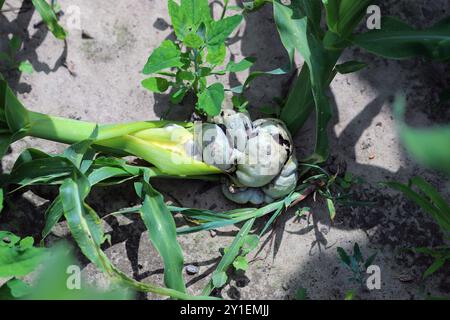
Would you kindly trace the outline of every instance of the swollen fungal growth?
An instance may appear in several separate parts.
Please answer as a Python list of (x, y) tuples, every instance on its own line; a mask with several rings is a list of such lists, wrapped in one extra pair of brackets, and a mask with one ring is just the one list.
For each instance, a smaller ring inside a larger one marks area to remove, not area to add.
[(245, 113), (238, 113), (232, 110), (224, 110), (220, 115), (213, 118), (211, 123), (203, 124), (203, 162), (215, 166), (228, 173), (231, 178), (222, 185), (223, 194), (229, 199), (240, 204), (250, 203), (255, 204), (269, 203), (294, 191), (297, 183), (297, 161), (294, 154), (292, 139), (284, 123), (277, 119), (261, 119), (251, 122), (249, 115)]

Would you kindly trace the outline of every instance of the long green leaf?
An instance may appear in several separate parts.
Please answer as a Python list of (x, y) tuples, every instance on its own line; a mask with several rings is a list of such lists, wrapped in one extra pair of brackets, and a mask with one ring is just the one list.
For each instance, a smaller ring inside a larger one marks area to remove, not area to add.
[(446, 259), (442, 258), (438, 258), (430, 265), (424, 273), (422, 278), (426, 278), (430, 276), (436, 272), (443, 267), (446, 261)]
[(328, 28), (335, 33), (339, 33), (338, 25), (339, 21), (339, 10), (341, 2), (341, 0), (322, 0), (323, 3), (326, 10), (327, 22)]
[(148, 182), (144, 181), (136, 184), (137, 193), (143, 199), (143, 203), (140, 212), (141, 217), (148, 230), (150, 239), (162, 258), (164, 263), (164, 280), (167, 287), (182, 292), (186, 292), (186, 289), (183, 277), (183, 262), (184, 262), (182, 250), (177, 240), (176, 226), (171, 213), (168, 209), (161, 194), (152, 188)]
[(68, 159), (61, 157), (52, 157), (45, 159), (38, 159), (21, 164), (14, 169), (6, 179), (6, 182), (10, 184), (18, 184), (22, 186), (45, 183), (47, 184), (52, 183), (58, 183), (62, 181), (64, 177), (70, 176), (73, 166), (73, 165)]
[(422, 30), (416, 30), (403, 22), (391, 17), (385, 17), (382, 21), (382, 28), (379, 30), (374, 30), (358, 35), (353, 38), (353, 42), (357, 45), (371, 52), (386, 58), (399, 59), (406, 59), (416, 57), (424, 57), (437, 60), (446, 60), (450, 59), (450, 19), (447, 19), (430, 28)]
[(438, 208), (437, 208), (426, 198), (413, 190), (409, 187), (403, 184), (396, 182), (389, 182), (385, 184), (392, 188), (402, 192), (406, 197), (420, 206), (420, 207), (434, 218), (444, 231), (450, 230), (450, 222), (447, 215), (441, 213)]
[(338, 26), (337, 30), (342, 38), (346, 38), (351, 34), (361, 21), (365, 15), (368, 7), (373, 1), (371, 0), (341, 0), (339, 7), (339, 17)]
[(100, 220), (96, 214), (84, 201), (90, 190), (89, 181), (79, 173), (75, 172), (73, 178), (66, 179), (60, 188), (60, 195), (65, 217), (69, 228), (80, 249), (86, 257), (90, 260), (100, 269), (110, 276), (115, 275), (106, 256), (99, 247), (105, 240)]
[[(420, 177), (414, 177), (410, 180), (413, 185), (415, 185), (420, 188), (423, 193), (429, 197), (432, 202), (439, 210), (439, 211), (445, 216), (441, 217), (448, 220), (448, 225), (450, 225), (450, 207), (441, 194), (429, 183), (424, 179)], [(448, 231), (450, 232), (450, 228)]]
[(404, 97), (399, 96), (396, 100), (394, 106), (400, 137), (405, 147), (412, 156), (419, 162), (426, 166), (440, 170), (450, 175), (450, 127), (446, 126), (423, 129), (410, 128), (403, 120), (403, 115), (406, 102)]
[(284, 121), (291, 133), (294, 134), (304, 125), (314, 109), (314, 98), (312, 94), (309, 67), (305, 64), (302, 68), (299, 75), (292, 88), (287, 100), (282, 109), (280, 119)]
[(114, 280), (127, 285), (136, 290), (143, 292), (151, 292), (180, 299), (205, 299), (205, 297), (194, 297), (179, 291), (160, 287), (135, 281), (113, 266), (105, 254), (100, 247), (105, 239), (101, 225), (101, 221), (93, 210), (84, 201), (89, 191), (89, 182), (85, 176), (75, 170), (72, 178), (66, 179), (60, 189), (60, 194), (65, 216), (71, 233), (84, 255), (99, 268)]
[(274, 16), (281, 39), (289, 54), (292, 61), (295, 50), (300, 53), (309, 67), (311, 86), (316, 108), (316, 141), (315, 152), (309, 159), (315, 162), (324, 162), (328, 157), (329, 149), (329, 145), (327, 133), (327, 127), (328, 123), (331, 118), (331, 108), (325, 90), (329, 77), (330, 70), (337, 60), (336, 53), (330, 53), (325, 50), (321, 40), (313, 31), (311, 20), (306, 16), (301, 2), (293, 2), (290, 7), (283, 5), (278, 1), (274, 1)]
[(42, 232), (42, 236), (43, 240), (45, 238), (49, 235), (53, 228), (59, 221), (64, 214), (64, 211), (60, 196), (58, 196), (55, 199), (46, 211), (45, 216), (46, 220), (44, 228)]

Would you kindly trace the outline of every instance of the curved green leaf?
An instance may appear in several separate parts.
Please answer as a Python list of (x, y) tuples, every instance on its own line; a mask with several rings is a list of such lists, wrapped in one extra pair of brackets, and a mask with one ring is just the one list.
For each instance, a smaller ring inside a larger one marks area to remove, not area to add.
[(183, 255), (182, 250), (177, 240), (176, 226), (171, 213), (168, 209), (164, 202), (162, 195), (150, 186), (152, 185), (145, 181), (140, 183), (136, 183), (136, 190), (139, 196), (143, 199), (143, 203), (140, 212), (141, 217), (148, 230), (150, 239), (162, 258), (164, 263), (164, 280), (167, 287), (182, 292), (186, 292), (186, 289), (183, 277)]
[(278, 0), (274, 2), (274, 16), (281, 39), (293, 62), (294, 52), (297, 51), (303, 56), (310, 72), (310, 81), (316, 108), (316, 142), (315, 151), (309, 160), (316, 162), (323, 162), (328, 158), (329, 150), (329, 145), (327, 131), (327, 125), (332, 116), (331, 109), (328, 98), (325, 91), (331, 71), (336, 62), (339, 52), (329, 52), (325, 49), (321, 40), (314, 31), (314, 26), (304, 6), (301, 2), (292, 2), (291, 6), (282, 5)]
[(60, 196), (57, 196), (53, 201), (47, 210), (46, 209), (45, 216), (46, 220), (44, 228), (42, 232), (42, 237), (43, 239), (47, 237), (50, 233), (55, 225), (56, 225), (64, 214), (64, 212)]

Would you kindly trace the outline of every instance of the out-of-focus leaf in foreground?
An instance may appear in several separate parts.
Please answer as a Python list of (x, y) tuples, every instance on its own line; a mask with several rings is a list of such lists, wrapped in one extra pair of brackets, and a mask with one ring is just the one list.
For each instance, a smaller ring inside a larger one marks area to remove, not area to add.
[(404, 97), (397, 97), (395, 104), (395, 111), (399, 129), (399, 134), (404, 146), (411, 155), (420, 163), (428, 167), (442, 171), (449, 175), (450, 175), (450, 126), (446, 126), (431, 128), (413, 128), (409, 126), (404, 122), (403, 117), (406, 102)]

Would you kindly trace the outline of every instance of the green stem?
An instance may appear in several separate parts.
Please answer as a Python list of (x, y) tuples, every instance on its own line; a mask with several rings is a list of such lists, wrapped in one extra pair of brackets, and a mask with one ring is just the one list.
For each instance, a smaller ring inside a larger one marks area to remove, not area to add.
[(224, 3), (223, 10), (221, 15), (220, 20), (224, 19), (228, 6), (229, 2), (229, 0), (225, 0)]
[(28, 115), (30, 127), (27, 133), (30, 136), (67, 144), (73, 144), (90, 138), (97, 126), (98, 126), (98, 134), (95, 140), (103, 140), (112, 139), (143, 130), (163, 127), (169, 124), (177, 124), (186, 127), (190, 127), (191, 123), (180, 122), (158, 121), (150, 121), (134, 122), (122, 124), (103, 125), (99, 126), (96, 123), (70, 119), (66, 118), (52, 116), (30, 111)]
[[(169, 124), (177, 124), (189, 129), (193, 124), (184, 122), (152, 121), (135, 122), (123, 124), (104, 125), (100, 126), (94, 123), (51, 116), (26, 110), (26, 135), (67, 144), (74, 144), (91, 138), (95, 139), (93, 146), (100, 150), (122, 155), (133, 155), (143, 159), (160, 169), (164, 174), (180, 176), (198, 176), (222, 173), (219, 169), (186, 156), (184, 149), (176, 146), (167, 141), (167, 137), (163, 137), (160, 131), (155, 130), (155, 138), (150, 129), (161, 128)], [(98, 128), (96, 136), (92, 137), (96, 128)]]

